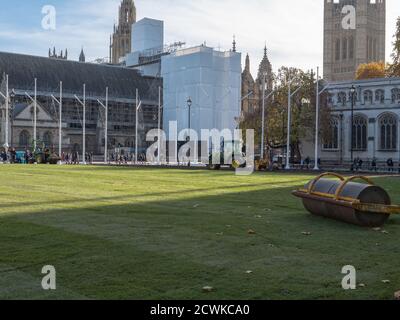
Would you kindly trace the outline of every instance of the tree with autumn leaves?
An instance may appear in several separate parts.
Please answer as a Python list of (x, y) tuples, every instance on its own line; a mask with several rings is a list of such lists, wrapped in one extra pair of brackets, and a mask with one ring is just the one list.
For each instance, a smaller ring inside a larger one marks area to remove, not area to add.
[[(315, 135), (315, 130), (316, 80), (315, 75), (312, 71), (306, 72), (296, 68), (281, 67), (278, 71), (274, 78), (274, 83), (275, 93), (266, 102), (266, 107), (265, 144), (270, 149), (278, 149), (285, 150), (287, 142), (288, 97), (289, 86), (288, 85), (289, 79), (294, 79), (291, 85), (292, 94), (297, 88), (301, 89), (292, 97), (291, 110), (291, 139), (290, 144), (291, 150), (292, 162), (298, 161), (302, 158), (313, 155), (303, 155), (301, 152), (301, 141), (308, 140), (312, 140)], [(262, 113), (260, 109), (255, 112), (250, 114), (246, 114), (241, 124), (241, 129), (255, 129), (255, 142), (258, 147), (261, 143)], [(331, 116), (331, 112), (327, 105), (327, 96), (321, 95), (321, 111), (320, 116), (321, 130), (320, 135), (326, 138), (329, 134), (329, 123)]]
[(369, 79), (373, 78), (396, 77), (400, 77), (400, 17), (398, 17), (396, 25), (396, 32), (394, 36), (393, 49), (392, 58), (393, 60), (391, 64), (384, 65), (384, 62), (373, 62), (365, 64), (361, 64), (358, 68), (356, 74), (356, 80)]
[(393, 50), (392, 57), (393, 61), (391, 65), (389, 66), (388, 71), (389, 76), (394, 77), (400, 77), (400, 16), (397, 20), (396, 27), (396, 32), (394, 36), (395, 39), (393, 43)]
[(379, 78), (385, 78), (387, 75), (387, 67), (386, 67), (384, 62), (370, 62), (372, 63), (361, 64), (358, 68), (356, 72), (356, 80), (368, 79)]

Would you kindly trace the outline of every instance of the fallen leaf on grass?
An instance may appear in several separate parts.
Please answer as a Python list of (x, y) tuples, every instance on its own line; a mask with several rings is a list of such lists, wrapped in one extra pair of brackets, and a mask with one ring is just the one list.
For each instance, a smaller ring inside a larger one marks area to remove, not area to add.
[(382, 233), (385, 234), (389, 234), (389, 232), (385, 230), (383, 230)]
[(216, 233), (217, 236), (223, 236), (225, 234), (222, 232), (220, 233)]
[(197, 204), (196, 204), (192, 207), (195, 208), (197, 208), (201, 205)]
[(374, 228), (371, 230), (376, 231), (378, 232), (382, 230), (379, 226), (378, 228)]
[(382, 280), (382, 283), (387, 284), (388, 284), (392, 281), (388, 280)]
[(361, 288), (367, 287), (366, 286), (366, 285), (362, 283), (361, 283), (357, 286)]
[(256, 215), (255, 218), (260, 219), (263, 217), (260, 215)]
[(215, 291), (214, 290), (214, 288), (209, 286), (206, 286), (202, 288), (203, 292), (207, 292), (207, 293)]
[(252, 274), (254, 272), (250, 270), (248, 270), (244, 273), (248, 274)]
[(302, 235), (306, 236), (310, 236), (313, 234), (310, 232), (302, 232)]
[(256, 233), (254, 230), (250, 229), (249, 231), (248, 229), (248, 234), (251, 235), (255, 235)]

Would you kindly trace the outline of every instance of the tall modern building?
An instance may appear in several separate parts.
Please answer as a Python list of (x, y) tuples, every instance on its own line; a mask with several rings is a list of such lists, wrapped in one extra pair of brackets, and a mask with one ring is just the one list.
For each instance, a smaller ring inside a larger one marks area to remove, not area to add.
[(324, 0), (324, 78), (328, 81), (334, 81), (353, 80), (357, 69), (360, 64), (377, 61), (385, 61), (386, 8), (386, 0)]
[(118, 26), (114, 25), (114, 32), (110, 39), (110, 63), (115, 64), (120, 63), (120, 59), (132, 51), (131, 40), (132, 28), (132, 24), (136, 23), (136, 8), (133, 0), (123, 0), (119, 8), (119, 17)]

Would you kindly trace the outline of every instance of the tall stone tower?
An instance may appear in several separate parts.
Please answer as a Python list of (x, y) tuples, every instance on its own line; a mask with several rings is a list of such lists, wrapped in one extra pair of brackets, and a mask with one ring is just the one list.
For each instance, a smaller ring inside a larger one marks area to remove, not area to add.
[(258, 71), (258, 75), (256, 79), (254, 79), (251, 73), (250, 66), (250, 58), (248, 54), (247, 54), (245, 62), (245, 67), (242, 73), (242, 97), (246, 97), (242, 102), (242, 112), (245, 114), (253, 114), (258, 112), (261, 110), (263, 94), (263, 86), (264, 82), (263, 77), (265, 77), (265, 92), (266, 94), (270, 93), (273, 89), (274, 73), (273, 75), (272, 66), (268, 56), (268, 51), (265, 45), (264, 51), (264, 55), (259, 67)]
[(324, 79), (328, 81), (334, 81), (351, 80), (355, 78), (355, 74), (359, 64), (377, 61), (385, 61), (386, 13), (386, 0), (324, 0)]
[(110, 39), (110, 63), (114, 64), (118, 64), (120, 59), (126, 55), (126, 54), (131, 52), (131, 38), (132, 26), (136, 21), (136, 8), (133, 0), (123, 0), (119, 8), (119, 17), (118, 26), (114, 25), (114, 32)]

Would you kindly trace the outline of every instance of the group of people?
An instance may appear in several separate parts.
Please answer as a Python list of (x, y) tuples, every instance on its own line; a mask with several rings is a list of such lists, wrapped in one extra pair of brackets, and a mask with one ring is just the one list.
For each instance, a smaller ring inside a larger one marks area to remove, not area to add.
[(16, 151), (14, 148), (10, 148), (7, 150), (3, 148), (0, 153), (0, 161), (4, 163), (6, 162), (15, 163), (16, 163), (17, 159), (16, 155)]
[[(131, 163), (135, 162), (135, 154), (133, 153), (114, 152), (110, 154), (110, 159), (109, 157), (110, 162), (114, 163), (118, 165), (128, 164), (130, 161)], [(142, 164), (146, 162), (146, 155), (142, 153), (138, 153), (138, 162)]]
[[(354, 160), (352, 168), (352, 171), (359, 171), (364, 169), (368, 169), (368, 170), (377, 172), (378, 170), (378, 159), (375, 157), (369, 162), (365, 168), (364, 161), (359, 157), (358, 157), (354, 159)], [(386, 162), (386, 169), (390, 172), (395, 172), (395, 163), (393, 159), (389, 158)], [(400, 174), (400, 163), (399, 161), (398, 167), (398, 171)]]
[[(306, 157), (303, 161), (303, 159), (301, 159), (300, 166), (301, 170), (308, 170), (310, 169), (312, 165), (312, 161), (310, 157)], [(321, 167), (321, 159), (318, 159), (318, 166)]]
[[(62, 163), (64, 163), (68, 165), (78, 165), (80, 162), (80, 154), (76, 151), (69, 153), (62, 153), (61, 158)], [(93, 163), (93, 153), (86, 153), (85, 156), (85, 162), (91, 164)]]

